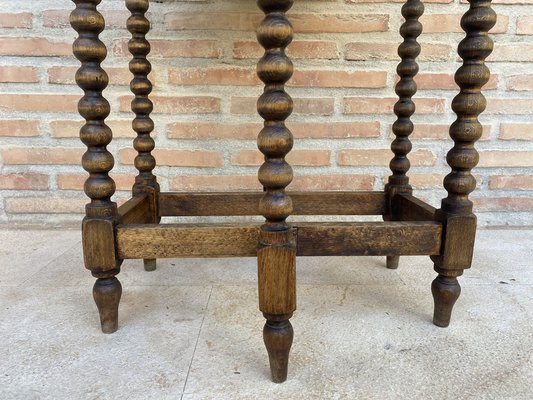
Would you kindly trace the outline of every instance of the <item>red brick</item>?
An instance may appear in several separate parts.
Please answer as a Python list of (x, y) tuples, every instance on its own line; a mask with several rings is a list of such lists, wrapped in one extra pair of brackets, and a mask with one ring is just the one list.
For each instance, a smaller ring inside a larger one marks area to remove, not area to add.
[(35, 83), (39, 82), (39, 80), (37, 68), (33, 67), (15, 66), (2, 66), (0, 69), (0, 82), (7, 83)]
[(330, 14), (308, 13), (306, 14), (291, 14), (290, 19), (296, 32), (301, 33), (352, 33), (375, 32), (384, 32), (388, 31), (389, 19), (388, 15), (380, 14)]
[(291, 122), (287, 124), (296, 139), (304, 139), (308, 138), (321, 139), (337, 139), (358, 138), (379, 137), (380, 133), (380, 122), (342, 122), (320, 123), (311, 122), (309, 123), (295, 123)]
[[(450, 124), (415, 124), (413, 133), (410, 137), (410, 139), (415, 140), (427, 139), (432, 140), (450, 140), (449, 132)], [(492, 127), (487, 125), (483, 125), (483, 131), (482, 136), (480, 140), (490, 140), (490, 136)]]
[(43, 94), (33, 93), (29, 94), (9, 93), (2, 93), (0, 96), (0, 108), (11, 111), (45, 112), (77, 112), (77, 104), (81, 96), (77, 95), (53, 94)]
[(0, 28), (25, 28), (29, 29), (32, 28), (32, 14), (25, 12), (23, 13), (0, 13)]
[[(75, 74), (79, 67), (52, 67), (48, 69), (48, 82), (54, 84), (76, 84), (75, 79)], [(128, 68), (106, 67), (105, 69), (109, 77), (109, 85), (128, 85), (133, 77)], [(149, 78), (153, 81), (153, 74), (151, 74)]]
[[(199, 95), (200, 96), (160, 96), (156, 95), (150, 97), (154, 105), (154, 113), (173, 114), (199, 114), (216, 113), (220, 112), (220, 99), (215, 97)], [(120, 104), (120, 111), (127, 112), (131, 110), (131, 104), (132, 96), (122, 96), (119, 98)]]
[(187, 139), (196, 140), (219, 139), (247, 139), (251, 140), (256, 139), (259, 132), (262, 126), (260, 123), (227, 123), (205, 122), (178, 122), (168, 125), (168, 137), (172, 139)]
[(533, 91), (533, 74), (522, 74), (520, 75), (509, 76), (507, 79), (507, 86), (508, 90), (521, 91)]
[(533, 114), (533, 98), (487, 98), (487, 107), (485, 111), (488, 114), (494, 114), (507, 115), (511, 114), (524, 115), (529, 115)]
[[(287, 160), (291, 165), (300, 166), (325, 166), (330, 165), (331, 152), (327, 150), (293, 150), (287, 155)], [(260, 166), (264, 161), (264, 157), (259, 150), (241, 150), (232, 155), (231, 161), (233, 165), (248, 166)]]
[(85, 150), (76, 148), (69, 148), (53, 147), (55, 148), (43, 147), (36, 148), (32, 147), (10, 147), (12, 148), (3, 149), (1, 153), (3, 158), (4, 164), (9, 165), (77, 165), (81, 163), (81, 158)]
[[(291, 13), (290, 18), (296, 32), (301, 33), (317, 32), (322, 33), (338, 33), (379, 32), (386, 31), (388, 27), (388, 16), (381, 14), (313, 14), (309, 13), (301, 14)], [(165, 15), (165, 23), (168, 29), (173, 30), (212, 30), (255, 31), (260, 22), (264, 16), (258, 13), (228, 13), (220, 12), (216, 13), (200, 12), (173, 12)]]
[(472, 198), (476, 212), (505, 212), (520, 211), (525, 212), (533, 210), (533, 198), (529, 197), (506, 197), (502, 198), (488, 197)]
[[(357, 97), (346, 97), (344, 100), (344, 114), (392, 114), (394, 105), (397, 101), (397, 98), (379, 98)], [(444, 114), (444, 100), (440, 99), (422, 98), (418, 98), (415, 100), (416, 104), (416, 114)]]
[(0, 189), (27, 190), (47, 190), (49, 186), (49, 179), (48, 175), (43, 174), (31, 173), (12, 173), (10, 174), (4, 174), (0, 175)]
[(177, 85), (228, 85), (233, 86), (258, 85), (262, 82), (258, 79), (254, 68), (237, 68), (233, 67), (229, 68), (209, 68), (205, 69), (191, 68), (183, 69), (185, 68), (169, 69), (169, 83)]
[[(59, 174), (57, 177), (57, 182), (59, 190), (83, 190), (84, 185), (85, 181), (88, 177), (88, 174)], [(117, 174), (111, 173), (110, 175), (115, 182), (117, 190), (123, 190), (125, 191), (130, 190), (133, 185), (135, 178), (134, 174), (129, 175), (123, 174)]]
[(497, 62), (501, 61), (516, 62), (533, 62), (533, 44), (529, 43), (500, 43), (494, 47), (494, 51), (492, 53), (487, 59), (488, 62)]
[(257, 176), (243, 175), (236, 176), (228, 175), (211, 175), (207, 176), (203, 175), (199, 176), (194, 175), (192, 176), (178, 176), (171, 179), (170, 189), (176, 191), (239, 191), (243, 190), (250, 191), (262, 191), (262, 186), (259, 182)]
[(297, 70), (291, 79), (288, 83), (289, 86), (314, 88), (314, 87), (337, 88), (381, 88), (386, 87), (387, 81), (387, 73), (384, 71), (358, 71), (318, 70)]
[[(332, 41), (296, 41), (291, 43), (287, 50), (287, 53), (290, 58), (297, 59), (339, 59), (339, 54), (337, 44)], [(234, 43), (233, 54), (234, 58), (239, 59), (259, 59), (264, 53), (264, 49), (255, 41), (237, 41)]]
[(349, 174), (329, 175), (325, 174), (323, 175), (295, 175), (293, 181), (288, 188), (288, 190), (299, 191), (330, 190), (343, 190), (347, 191), (352, 190), (373, 190), (375, 180), (374, 176)]
[[(397, 43), (379, 42), (354, 42), (346, 44), (345, 53), (345, 59), (351, 61), (393, 60), (396, 61), (401, 60), (397, 54), (398, 45)], [(418, 59), (421, 61), (444, 61), (449, 60), (452, 53), (452, 46), (441, 44), (425, 44), (422, 47), (422, 51)]]
[[(151, 40), (150, 39), (151, 49), (150, 57), (157, 57), (172, 58), (176, 57), (189, 58), (218, 58), (220, 55), (220, 49), (217, 41), (213, 40), (174, 40), (155, 39)], [(128, 40), (119, 40), (114, 43), (113, 48), (113, 54), (118, 57), (131, 57), (130, 53), (128, 49)]]
[[(59, 120), (50, 122), (50, 126), (52, 137), (59, 138), (79, 138), (79, 131), (85, 122), (80, 120)], [(136, 135), (132, 128), (132, 124), (130, 120), (106, 120), (106, 123), (112, 130), (114, 138), (128, 138), (133, 139)]]
[[(172, 124), (168, 125), (168, 137), (172, 139), (186, 139), (197, 140), (220, 139), (242, 139), (255, 140), (262, 127), (262, 123), (227, 123), (205, 122), (177, 122)], [(378, 137), (380, 133), (380, 126), (379, 122), (360, 122), (302, 123), (288, 122), (287, 125), (296, 139), (316, 138), (317, 139), (338, 139), (368, 137)]]
[[(152, 152), (152, 153), (156, 159), (158, 165), (163, 166), (196, 167), (219, 167), (223, 165), (223, 158), (221, 153), (216, 151), (196, 150), (181, 150), (157, 149)], [(120, 163), (126, 165), (132, 165), (137, 152), (133, 149), (122, 149), (120, 152)]]
[(523, 190), (533, 190), (533, 175), (498, 175), (496, 176), (491, 176), (489, 179), (489, 187), (490, 189)]
[(0, 37), (0, 55), (13, 56), (26, 56), (30, 55), (34, 57), (63, 56), (70, 56), (72, 53), (72, 44), (64, 42), (52, 42), (45, 38), (29, 38), (7, 37)]
[(6, 210), (8, 213), (19, 214), (81, 214), (85, 212), (85, 204), (88, 203), (88, 199), (71, 198), (31, 197), (29, 198), (9, 198), (5, 200), (6, 204)]
[(516, 34), (521, 35), (533, 35), (533, 16), (523, 16), (517, 18), (516, 27)]
[(480, 151), (480, 158), (479, 167), (529, 167), (533, 166), (533, 151), (505, 151)]
[(165, 14), (165, 25), (168, 30), (219, 30), (242, 31), (254, 31), (264, 16), (258, 13), (237, 13), (219, 12), (215, 13), (203, 12), (184, 12), (173, 12)]
[[(43, 18), (43, 26), (51, 28), (70, 28), (69, 15), (70, 17), (70, 10), (46, 10), (42, 12)], [(100, 10), (105, 19), (106, 29), (126, 29), (126, 22), (130, 15), (130, 12), (126, 10)]]
[[(334, 98), (294, 98), (294, 114), (313, 115), (332, 115), (334, 111)], [(257, 114), (256, 106), (257, 98), (251, 97), (231, 97), (231, 113), (236, 114)]]
[[(373, 149), (367, 150), (349, 149), (339, 151), (338, 158), (338, 165), (345, 166), (388, 166), (394, 154), (388, 149)], [(409, 157), (413, 166), (428, 166), (435, 165), (436, 161), (436, 158), (432, 151), (423, 149), (424, 150), (416, 150), (411, 153)]]
[(0, 136), (9, 137), (32, 137), (39, 136), (39, 122), (35, 120), (0, 120)]
[(521, 123), (501, 123), (500, 130), (499, 139), (504, 140), (533, 140), (533, 124)]
[[(430, 90), (434, 89), (439, 90), (454, 90), (458, 91), (459, 88), (454, 79), (454, 74), (434, 73), (423, 73), (416, 76), (415, 80), (419, 90)], [(493, 74), (490, 78), (488, 83), (483, 87), (483, 90), (489, 90), (497, 88), (498, 80), (498, 76)], [(415, 102), (416, 104), (416, 97)]]
[[(424, 33), (440, 33), (457, 32), (464, 33), (460, 25), (462, 14), (434, 14), (432, 13), (421, 16), (420, 21), (424, 28)], [(509, 17), (506, 15), (498, 14), (497, 24), (490, 31), (491, 34), (507, 32), (509, 24)]]

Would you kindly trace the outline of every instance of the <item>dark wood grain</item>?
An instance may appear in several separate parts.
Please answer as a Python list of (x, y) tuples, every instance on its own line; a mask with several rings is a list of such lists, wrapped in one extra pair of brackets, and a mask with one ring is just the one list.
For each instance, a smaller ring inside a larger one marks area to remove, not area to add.
[(298, 242), (297, 255), (304, 256), (379, 256), (418, 255), (439, 254), (442, 229), (441, 224), (433, 222), (373, 222), (355, 223), (348, 222), (346, 223), (311, 223), (307, 224), (301, 223), (297, 224), (298, 236)]
[(86, 207), (86, 215), (82, 227), (82, 237), (85, 265), (97, 279), (93, 291), (100, 315), (102, 331), (106, 333), (114, 332), (118, 326), (118, 303), (120, 299), (120, 284), (115, 276), (119, 271), (121, 261), (116, 256), (114, 229), (118, 216), (117, 204), (110, 200), (115, 191), (115, 184), (109, 174), (114, 164), (113, 156), (105, 147), (112, 141), (112, 131), (104, 122), (110, 112), (110, 106), (107, 100), (103, 97), (102, 92), (108, 85), (108, 76), (101, 66), (107, 54), (107, 48), (98, 38), (105, 26), (104, 18), (96, 9), (101, 0), (73, 0), (76, 6), (70, 16), (71, 27), (78, 33), (78, 38), (74, 41), (73, 52), (77, 59), (81, 61), (81, 66), (76, 73), (76, 82), (85, 93), (78, 103), (78, 111), (86, 122), (80, 130), (80, 139), (87, 147), (87, 151), (82, 158), (82, 167), (90, 173), (84, 185), (84, 190), (91, 201)]
[[(160, 194), (160, 207), (161, 216), (254, 216), (259, 214), (259, 202), (264, 192), (246, 192), (224, 193), (217, 192), (197, 193), (167, 193)], [(293, 215), (381, 215), (386, 211), (385, 196), (384, 192), (369, 192), (361, 191), (359, 192), (288, 192), (293, 204)]]
[[(331, 223), (293, 223), (297, 242), (296, 254), (301, 256), (398, 255), (422, 255), (439, 254), (441, 242), (442, 224), (434, 222), (345, 222)], [(137, 258), (219, 257), (251, 257), (257, 255), (257, 244), (260, 239), (260, 248), (270, 240), (261, 235), (261, 225), (243, 224), (150, 224), (146, 225), (117, 225), (117, 243), (119, 256), (124, 259)], [(278, 247), (292, 247), (292, 242), (279, 243)]]
[(444, 187), (449, 195), (442, 200), (441, 208), (437, 213), (437, 219), (443, 223), (445, 232), (441, 256), (432, 257), (435, 266), (435, 270), (439, 275), (433, 283), (432, 288), (435, 304), (434, 323), (439, 326), (447, 326), (450, 321), (453, 306), (460, 292), (459, 284), (456, 278), (462, 274), (464, 269), (470, 268), (472, 259), (476, 228), (476, 221), (469, 195), (476, 187), (476, 181), (470, 171), (478, 164), (479, 156), (474, 146), (482, 134), (482, 125), (477, 118), (486, 108), (486, 101), (480, 90), (489, 80), (491, 74), (484, 61), (492, 53), (493, 43), (487, 34), (496, 22), (496, 14), (491, 8), (491, 0), (469, 0), (470, 6), (462, 18), (461, 25), (467, 34), (458, 47), (458, 54), (463, 60), (463, 65), (456, 71), (455, 78), (461, 92), (452, 100), (452, 109), (457, 114), (457, 118), (450, 127), (450, 136), (454, 142), (454, 146), (448, 153), (446, 159), (452, 170), (444, 179)]
[(117, 225), (117, 241), (119, 257), (126, 259), (146, 259), (192, 257), (237, 257), (256, 256), (260, 225), (239, 224), (145, 224), (143, 225)]
[[(284, 301), (295, 296), (296, 289), (295, 282), (295, 262), (296, 253), (290, 240), (291, 231), (286, 222), (286, 218), (293, 213), (293, 202), (285, 190), (293, 178), (293, 170), (285, 158), (293, 146), (293, 135), (284, 122), (293, 112), (293, 99), (286, 93), (284, 85), (293, 74), (293, 64), (284, 51), (293, 39), (293, 29), (285, 14), (293, 6), (293, 0), (257, 0), (257, 4), (266, 16), (257, 27), (257, 41), (266, 50), (257, 64), (257, 75), (264, 84), (264, 91), (257, 101), (257, 111), (264, 120), (264, 128), (258, 133), (257, 144), (259, 149), (264, 156), (264, 162), (258, 172), (258, 179), (264, 188), (264, 192), (258, 203), (258, 212), (266, 218), (260, 233), (258, 268), (260, 272), (259, 287), (260, 308), (267, 321), (263, 332), (264, 340), (269, 356), (272, 380), (278, 383), (286, 380), (290, 347), (292, 342), (292, 329), (285, 329), (290, 326), (289, 319), (297, 305)], [(280, 306), (274, 313), (262, 300), (270, 294)], [(285, 283), (279, 287), (269, 288), (269, 283)]]
[(401, 221), (435, 221), (436, 210), (435, 208), (421, 200), (411, 195), (405, 194), (399, 194), (393, 197), (392, 204), (393, 213), (396, 217), (396, 220)]
[(122, 224), (136, 224), (149, 223), (152, 221), (152, 217), (149, 200), (148, 196), (142, 194), (133, 197), (119, 207), (118, 208), (118, 222)]

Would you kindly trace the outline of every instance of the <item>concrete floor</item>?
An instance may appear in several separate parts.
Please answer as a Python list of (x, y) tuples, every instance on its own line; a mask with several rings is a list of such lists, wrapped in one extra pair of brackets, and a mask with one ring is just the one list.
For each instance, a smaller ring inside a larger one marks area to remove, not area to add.
[(386, 270), (382, 257), (303, 258), (299, 260), (298, 291), (299, 308), (292, 320), (295, 332), (288, 382), (278, 385), (271, 383), (261, 335), (263, 320), (257, 309), (255, 259), (160, 260), (157, 272), (144, 272), (140, 261), (126, 261), (119, 277), (124, 289), (120, 311), (120, 329), (112, 336), (100, 333), (97, 312), (91, 296), (92, 278), (82, 265), (79, 231), (41, 230), (0, 230), (0, 399), (270, 399), (524, 399), (533, 400), (533, 230), (484, 230), (479, 232), (474, 267), (461, 278), (463, 292), (455, 308), (452, 325), (445, 330), (431, 324), (432, 304), (430, 284), (435, 275), (428, 257), (403, 257), (399, 271)]

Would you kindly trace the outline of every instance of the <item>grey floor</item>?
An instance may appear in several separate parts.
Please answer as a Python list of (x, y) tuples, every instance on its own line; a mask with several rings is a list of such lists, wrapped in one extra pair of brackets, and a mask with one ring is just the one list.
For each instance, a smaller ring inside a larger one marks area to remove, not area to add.
[(119, 330), (110, 336), (100, 333), (97, 312), (91, 297), (92, 277), (82, 266), (80, 232), (55, 230), (0, 230), (0, 399), (361, 399), (533, 399), (533, 230), (484, 230), (479, 232), (474, 267), (461, 278), (463, 292), (455, 308), (452, 325), (445, 330), (431, 324), (432, 300), (429, 286), (435, 275), (428, 257), (403, 257), (399, 271), (386, 270), (382, 257), (301, 258), (298, 264), (298, 309), (293, 319), (295, 334), (288, 381), (280, 385), (271, 383), (261, 335), (263, 320), (257, 309), (255, 259), (161, 260), (156, 272), (145, 272), (140, 261), (125, 261), (120, 277), (124, 290), (121, 303)]

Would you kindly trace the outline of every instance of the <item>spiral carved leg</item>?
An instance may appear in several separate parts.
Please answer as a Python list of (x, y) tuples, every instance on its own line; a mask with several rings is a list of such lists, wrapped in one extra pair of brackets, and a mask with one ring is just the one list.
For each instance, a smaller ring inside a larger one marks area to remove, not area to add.
[(449, 277), (439, 274), (437, 278), (433, 282), (431, 287), (434, 300), (434, 313), (433, 322), (436, 326), (443, 327), (449, 326), (453, 307), (459, 297), (461, 292), (461, 288), (456, 277)]
[(399, 266), (400, 257), (398, 256), (387, 256), (386, 259), (386, 265), (388, 269), (397, 269)]
[(263, 330), (263, 338), (268, 353), (271, 372), (273, 382), (278, 383), (282, 383), (287, 379), (289, 355), (293, 340), (294, 332), (289, 319), (291, 315), (286, 316), (287, 320), (271, 320), (270, 318), (275, 317), (279, 318), (279, 316), (271, 316), (267, 314), (263, 314), (267, 320)]
[(95, 283), (93, 289), (93, 296), (100, 315), (101, 327), (103, 333), (114, 333), (118, 328), (118, 312), (119, 304), (122, 292), (122, 287), (118, 279), (113, 275), (102, 278), (98, 278)]

